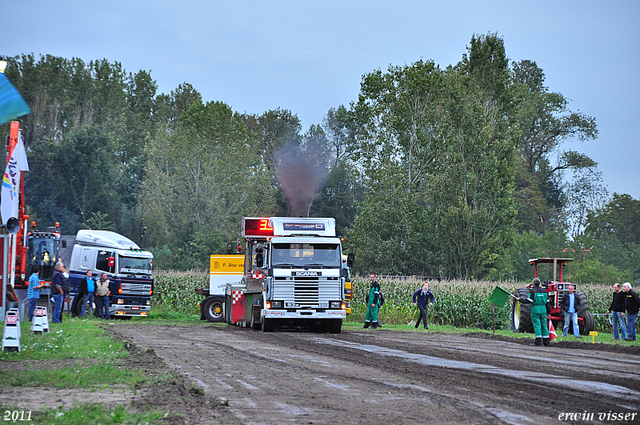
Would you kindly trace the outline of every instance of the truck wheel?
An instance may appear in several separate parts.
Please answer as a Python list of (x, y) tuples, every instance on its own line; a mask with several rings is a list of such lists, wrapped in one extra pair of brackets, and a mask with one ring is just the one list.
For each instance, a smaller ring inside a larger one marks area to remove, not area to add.
[(224, 299), (220, 297), (208, 297), (202, 305), (202, 313), (206, 320), (210, 322), (221, 322), (224, 320), (223, 309)]
[(274, 324), (273, 319), (263, 318), (262, 329), (263, 332), (273, 332), (274, 326)]
[(329, 320), (329, 324), (328, 329), (329, 327), (329, 332), (333, 334), (337, 334), (341, 333), (342, 319), (331, 319), (333, 320)]
[(586, 312), (583, 317), (584, 321), (584, 325), (580, 324), (580, 322), (579, 321), (580, 327), (579, 325), (581, 335), (589, 335), (590, 332), (595, 330), (595, 321), (594, 316), (590, 313)]
[(77, 317), (81, 315), (82, 304), (82, 300), (83, 302), (85, 297), (77, 295), (75, 296), (71, 306), (71, 311), (72, 317)]
[(526, 288), (521, 288), (516, 291), (515, 295), (518, 299), (513, 299), (511, 319), (513, 332), (529, 333), (533, 332), (533, 326), (531, 320), (531, 304), (527, 303), (520, 303), (519, 300), (521, 296), (528, 297), (529, 290)]
[(588, 301), (586, 295), (583, 291), (576, 291), (576, 296), (579, 301), (578, 312), (577, 310), (579, 317), (584, 317), (584, 316), (588, 309)]

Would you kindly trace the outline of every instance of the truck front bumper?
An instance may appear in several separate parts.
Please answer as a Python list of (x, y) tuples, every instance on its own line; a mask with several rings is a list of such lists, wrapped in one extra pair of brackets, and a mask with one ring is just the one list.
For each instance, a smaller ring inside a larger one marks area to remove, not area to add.
[(327, 310), (320, 312), (310, 309), (291, 311), (284, 310), (266, 309), (264, 316), (265, 318), (274, 319), (346, 319), (346, 310)]
[(150, 306), (127, 305), (117, 304), (111, 304), (109, 308), (110, 308), (110, 315), (113, 316), (148, 316), (150, 310)]

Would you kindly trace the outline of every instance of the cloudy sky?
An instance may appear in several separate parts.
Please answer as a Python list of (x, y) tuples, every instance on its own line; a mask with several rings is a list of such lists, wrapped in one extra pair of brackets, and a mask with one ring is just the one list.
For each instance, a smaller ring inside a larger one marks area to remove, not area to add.
[(362, 75), (377, 69), (431, 59), (442, 67), (459, 62), (473, 34), (497, 33), (504, 39), (507, 55), (512, 61), (533, 60), (544, 70), (548, 88), (570, 99), (569, 109), (595, 117), (600, 134), (598, 139), (587, 143), (569, 142), (564, 147), (584, 153), (597, 161), (609, 193), (625, 193), (640, 199), (640, 1), (463, 1), (291, 1), (139, 0), (82, 1), (78, 0), (0, 0), (0, 15), (3, 19), (3, 30), (0, 36), (0, 55), (45, 54), (88, 61), (103, 58), (121, 63), (127, 71), (149, 70), (161, 92), (168, 93), (184, 81), (193, 85), (207, 101), (224, 101), (236, 111), (258, 114), (279, 107), (297, 114), (306, 130), (312, 124), (320, 124), (328, 109), (356, 100)]

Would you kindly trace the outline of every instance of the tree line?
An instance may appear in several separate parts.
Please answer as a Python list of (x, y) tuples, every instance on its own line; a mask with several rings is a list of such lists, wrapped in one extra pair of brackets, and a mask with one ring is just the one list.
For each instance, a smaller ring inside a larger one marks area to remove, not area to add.
[(623, 194), (608, 195), (594, 159), (564, 146), (569, 141), (590, 141), (598, 136), (595, 118), (569, 109), (569, 101), (561, 94), (548, 91), (543, 70), (532, 60), (509, 61), (500, 35), (474, 35), (458, 63), (443, 68), (428, 59), (363, 74), (358, 98), (329, 110), (321, 123), (312, 125), (305, 132), (295, 112), (278, 108), (259, 114), (239, 114), (222, 101), (203, 101), (201, 94), (187, 81), (165, 95), (147, 71), (127, 72), (119, 62), (92, 61), (26, 54), (9, 59), (5, 74), (31, 106), (32, 113), (20, 119), (31, 169), (25, 176), (25, 198), (29, 215), (44, 228), (57, 220), (68, 235), (82, 228), (116, 230), (155, 253), (155, 266), (166, 269), (205, 268), (210, 254), (223, 253), (237, 244), (242, 216), (310, 215), (335, 217), (339, 234), (345, 238), (345, 246), (356, 254), (356, 272), (438, 276), (469, 279), (531, 279), (530, 258), (548, 256), (574, 257), (578, 260), (566, 269), (575, 282), (625, 281), (640, 277), (640, 201)]

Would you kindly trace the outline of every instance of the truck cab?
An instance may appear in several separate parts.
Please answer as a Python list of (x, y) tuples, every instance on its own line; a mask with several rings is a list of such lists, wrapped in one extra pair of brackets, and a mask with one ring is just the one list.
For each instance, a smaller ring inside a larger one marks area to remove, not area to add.
[(239, 283), (229, 284), (225, 293), (226, 321), (231, 324), (243, 324), (268, 332), (277, 327), (306, 326), (313, 329), (327, 330), (333, 333), (339, 333), (346, 314), (345, 285), (345, 270), (343, 266), (341, 240), (335, 236), (335, 220), (331, 218), (294, 218), (272, 217), (268, 218), (244, 218), (242, 235), (246, 241), (244, 276)]
[[(143, 250), (135, 243), (121, 235), (108, 231), (80, 230), (77, 235), (69, 266), (69, 281), (72, 295), (78, 295), (81, 281), (86, 277), (87, 270), (91, 269), (95, 279), (99, 279), (102, 273), (106, 273), (110, 283), (110, 315), (119, 317), (147, 316), (150, 310), (153, 290), (152, 263), (154, 254)], [(73, 315), (79, 315), (81, 308), (82, 297), (75, 296), (71, 307)]]

